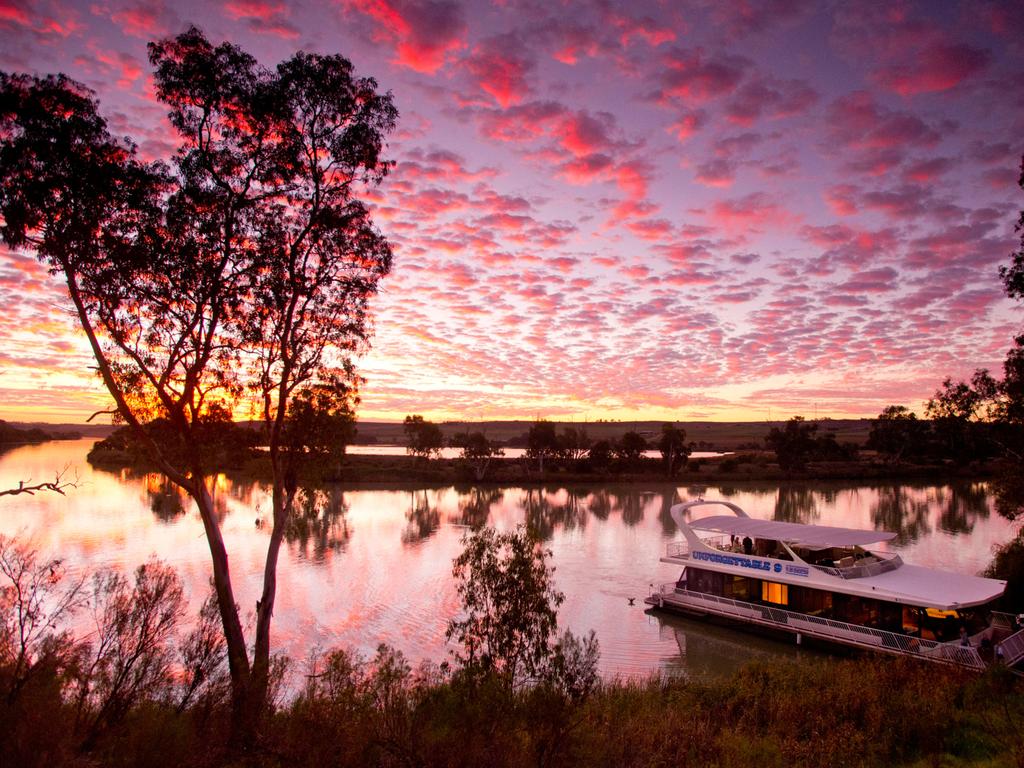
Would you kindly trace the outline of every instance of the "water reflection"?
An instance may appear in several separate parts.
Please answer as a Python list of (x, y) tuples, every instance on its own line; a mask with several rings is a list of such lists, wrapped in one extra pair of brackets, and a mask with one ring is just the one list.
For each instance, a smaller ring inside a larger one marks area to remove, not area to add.
[(936, 496), (942, 510), (939, 521), (939, 526), (942, 530), (953, 533), (971, 533), (978, 519), (988, 518), (989, 512), (989, 493), (986, 485), (981, 483), (957, 483), (944, 488), (940, 487), (936, 489)]
[(148, 473), (142, 476), (142, 483), (148, 497), (150, 509), (157, 518), (164, 522), (170, 522), (185, 513), (187, 507), (191, 506), (191, 498), (178, 486), (174, 484), (164, 475), (157, 473)]
[(315, 562), (323, 562), (328, 553), (344, 551), (353, 533), (347, 519), (349, 508), (341, 488), (334, 487), (329, 489), (299, 489), (295, 498), (293, 511), (285, 530), (285, 538), (297, 555)]
[(436, 492), (432, 490), (415, 490), (410, 492), (409, 508), (406, 514), (407, 525), (401, 534), (401, 540), (404, 545), (416, 545), (430, 538), (440, 528), (440, 512), (437, 499), (432, 497)]
[(677, 526), (670, 513), (671, 507), (683, 501), (678, 489), (674, 488), (667, 492), (662, 492), (661, 497), (661, 503), (659, 508), (658, 519), (661, 524), (663, 534), (668, 537), (672, 537), (676, 533)]
[(778, 491), (773, 514), (773, 519), (777, 521), (805, 524), (816, 523), (820, 517), (818, 509), (819, 500), (823, 503), (828, 503), (823, 497), (823, 492), (804, 487), (781, 487)]
[(752, 632), (718, 625), (681, 616), (652, 611), (648, 613), (658, 626), (659, 638), (673, 645), (676, 652), (663, 660), (663, 671), (695, 680), (730, 677), (745, 664), (755, 660), (786, 658), (791, 659), (825, 657), (827, 653), (812, 647), (798, 646), (790, 639), (771, 638)]
[[(698, 675), (717, 666), (734, 667), (743, 652), (796, 653), (795, 648), (700, 622), (649, 616), (626, 598), (643, 596), (650, 585), (677, 579), (679, 568), (658, 562), (668, 542), (680, 537), (669, 511), (673, 504), (698, 496), (735, 502), (753, 517), (895, 531), (898, 537), (887, 546), (902, 553), (907, 562), (969, 573), (979, 573), (990, 562), (992, 547), (1013, 539), (1017, 526), (992, 512), (994, 502), (986, 483), (883, 485), (802, 484), (798, 486), (734, 482), (722, 487), (684, 486), (670, 483), (636, 486), (594, 484), (574, 487), (351, 490), (338, 486), (301, 490), (286, 535), (288, 544), (281, 558), (274, 633), (282, 653), (302, 659), (313, 645), (343, 645), (368, 654), (382, 641), (398, 647), (413, 661), (445, 658), (444, 627), (458, 611), (458, 597), (451, 579), (451, 561), (459, 553), (464, 529), (492, 525), (504, 529), (526, 522), (553, 552), (558, 587), (567, 597), (560, 610), (560, 624), (580, 635), (596, 629), (602, 648), (602, 671), (608, 674), (639, 674), (668, 669)], [(154, 554), (171, 562), (182, 577), (196, 612), (207, 592), (210, 556), (200, 521), (190, 500), (157, 475), (94, 470), (83, 460), (91, 440), (18, 448), (0, 456), (0, 487), (14, 487), (19, 479), (50, 476), (54, 469), (70, 465), (83, 481), (64, 498), (55, 494), (0, 499), (0, 534), (28, 537), (46, 555), (63, 557), (70, 567), (85, 570), (108, 565), (130, 571)], [(259, 596), (270, 526), (254, 524), (270, 515), (267, 485), (244, 478), (220, 476), (211, 481), (241, 605), (253, 605)]]
[(900, 485), (876, 487), (877, 499), (871, 506), (871, 517), (873, 525), (876, 529), (897, 533), (893, 544), (900, 545), (906, 544), (930, 533), (929, 514), (929, 504), (918, 489)]
[(459, 494), (458, 505), (458, 514), (448, 519), (450, 523), (468, 527), (473, 530), (478, 530), (486, 525), (493, 507), (503, 501), (505, 493), (502, 489), (494, 488), (472, 488)]

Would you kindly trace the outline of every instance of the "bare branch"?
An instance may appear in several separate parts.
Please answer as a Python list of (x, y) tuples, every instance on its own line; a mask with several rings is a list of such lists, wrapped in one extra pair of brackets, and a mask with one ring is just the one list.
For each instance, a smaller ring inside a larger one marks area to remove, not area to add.
[(67, 467), (56, 473), (53, 481), (31, 485), (21, 480), (16, 488), (0, 490), (0, 496), (10, 496), (26, 494), (31, 495), (41, 491), (50, 491), (55, 492), (63, 496), (67, 488), (77, 488), (79, 484), (79, 478), (76, 470), (73, 481), (65, 479), (68, 470)]

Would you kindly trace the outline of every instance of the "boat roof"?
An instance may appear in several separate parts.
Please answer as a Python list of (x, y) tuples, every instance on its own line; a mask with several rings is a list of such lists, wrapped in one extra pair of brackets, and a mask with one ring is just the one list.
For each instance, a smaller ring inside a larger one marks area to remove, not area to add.
[(845, 547), (876, 543), (893, 539), (897, 534), (889, 532), (792, 523), (726, 515), (701, 518), (687, 523), (694, 530), (712, 531), (739, 536), (749, 536), (755, 538), (783, 541), (792, 544), (799, 544), (812, 548)]
[(1000, 596), (1005, 588), (1005, 581), (943, 571), (923, 567), (904, 564), (900, 568), (874, 576), (856, 580), (847, 583), (861, 582), (859, 586), (869, 586), (875, 591), (885, 591), (895, 594), (900, 602), (925, 607), (952, 609), (984, 604)]

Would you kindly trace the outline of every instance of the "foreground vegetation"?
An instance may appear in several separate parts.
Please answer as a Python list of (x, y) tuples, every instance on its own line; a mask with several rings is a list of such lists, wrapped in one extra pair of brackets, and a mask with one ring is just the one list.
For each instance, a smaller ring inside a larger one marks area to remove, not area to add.
[(342, 649), (312, 652), (304, 661), (274, 658), (269, 705), (251, 742), (232, 743), (230, 680), (213, 602), (186, 626), (184, 595), (174, 570), (156, 560), (139, 567), (131, 579), (109, 570), (73, 579), (59, 561), (47, 561), (14, 540), (0, 539), (0, 764), (15, 766), (371, 766), (739, 766), (1024, 765), (1024, 687), (1020, 677), (1000, 666), (980, 675), (906, 659), (868, 656), (853, 659), (756, 662), (723, 679), (691, 680), (654, 676), (641, 680), (598, 680), (596, 639), (557, 634), (555, 609), (563, 597), (553, 586), (548, 554), (523, 529), (503, 534), (484, 529), (469, 537), (453, 568), (464, 610), (448, 624), (450, 659), (413, 668), (400, 652), (383, 645), (369, 660)]

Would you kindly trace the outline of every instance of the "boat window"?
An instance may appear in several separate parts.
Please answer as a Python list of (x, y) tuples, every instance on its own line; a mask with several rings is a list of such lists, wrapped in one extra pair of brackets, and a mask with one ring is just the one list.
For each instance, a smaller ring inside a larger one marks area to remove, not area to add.
[(750, 578), (740, 576), (731, 576), (727, 578), (724, 587), (724, 596), (733, 599), (743, 601), (749, 601), (756, 593), (752, 587)]
[(789, 591), (790, 605), (792, 609), (807, 614), (827, 617), (831, 615), (832, 603), (832, 594), (826, 591), (805, 587), (792, 586)]
[(703, 569), (688, 568), (688, 588), (694, 591), (706, 593), (721, 596), (723, 593), (723, 589), (726, 576), (720, 573), (708, 571)]
[(762, 581), (762, 601), (783, 605), (788, 605), (788, 586), (784, 584)]

